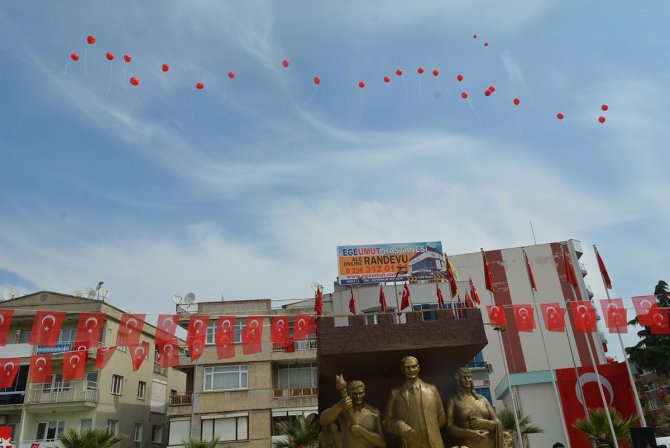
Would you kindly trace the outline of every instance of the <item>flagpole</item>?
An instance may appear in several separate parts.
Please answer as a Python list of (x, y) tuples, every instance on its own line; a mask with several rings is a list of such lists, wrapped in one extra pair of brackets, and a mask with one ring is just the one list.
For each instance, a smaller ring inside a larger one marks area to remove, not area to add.
[[(625, 363), (629, 379), (634, 396), (637, 410), (640, 417), (640, 421), (643, 427), (647, 426), (640, 400), (629, 363), (626, 354), (622, 338), (621, 333), (617, 332), (617, 334), (620, 345), (624, 358), (624, 363)], [(603, 282), (605, 289), (607, 299), (610, 300), (611, 299), (610, 295), (609, 290), (605, 281), (604, 274), (599, 268), (601, 274), (601, 278)], [(595, 252), (599, 257), (599, 253), (597, 249), (595, 243), (593, 246)], [(604, 263), (603, 266), (604, 269)]]

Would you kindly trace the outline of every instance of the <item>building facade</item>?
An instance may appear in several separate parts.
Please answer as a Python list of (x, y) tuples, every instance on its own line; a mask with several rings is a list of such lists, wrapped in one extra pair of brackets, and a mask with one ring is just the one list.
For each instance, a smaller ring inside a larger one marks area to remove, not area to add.
[[(100, 347), (114, 346), (123, 311), (103, 301), (45, 291), (32, 294), (0, 302), (0, 309), (14, 309), (14, 314), (9, 332), (7, 345), (0, 347), (0, 358), (21, 357), (21, 367), (12, 387), (0, 390), (0, 422), (13, 428), (13, 446), (21, 448), (40, 446), (53, 446), (59, 435), (69, 428), (83, 430), (93, 427), (102, 427), (111, 432), (128, 436), (118, 446), (122, 448), (159, 448), (167, 445), (167, 404), (170, 394), (183, 389), (186, 376), (181, 372), (160, 368), (156, 362), (153, 346), (155, 327), (145, 324), (139, 341), (150, 343), (151, 349), (141, 367), (134, 373), (130, 354), (126, 347), (118, 347), (103, 369), (96, 368), (97, 346), (89, 350), (83, 380), (63, 381), (63, 353), (73, 350), (80, 312), (101, 312), (107, 317), (101, 336)], [(37, 310), (64, 311), (66, 316), (55, 347), (35, 346), (28, 344), (35, 314)], [(29, 378), (29, 356), (46, 353), (52, 354), (52, 373), (44, 383), (30, 383)]]

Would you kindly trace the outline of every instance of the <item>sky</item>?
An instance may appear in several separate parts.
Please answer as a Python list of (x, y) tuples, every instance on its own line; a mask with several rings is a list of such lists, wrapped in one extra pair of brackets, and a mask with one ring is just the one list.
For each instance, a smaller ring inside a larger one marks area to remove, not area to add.
[(24, 293), (46, 290), (68, 293), (105, 281), (110, 303), (133, 312), (155, 313), (173, 311), (172, 296), (194, 292), (198, 301), (269, 298), (280, 304), (313, 295), (312, 282), (322, 283), (329, 293), (337, 276), (336, 245), (441, 241), (448, 255), (533, 244), (532, 223), (537, 243), (578, 239), (585, 249), (586, 280), (599, 298), (605, 295), (591, 246), (596, 243), (612, 277), (614, 298), (650, 294), (659, 279), (669, 280), (667, 259), (670, 186), (667, 118), (670, 3), (658, 0), (636, 3), (587, 0), (318, 1), (90, 1), (0, 2), (0, 150), (0, 289), (13, 287)]

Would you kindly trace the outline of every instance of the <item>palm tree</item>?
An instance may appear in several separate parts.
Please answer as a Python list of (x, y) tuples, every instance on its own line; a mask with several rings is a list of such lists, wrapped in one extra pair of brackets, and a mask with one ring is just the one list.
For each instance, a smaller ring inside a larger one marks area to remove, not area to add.
[(273, 443), (275, 448), (317, 448), (319, 445), (319, 433), (313, 429), (307, 426), (304, 416), (299, 416), (294, 420), (282, 421), (275, 423), (275, 430), (279, 433), (287, 438), (278, 440)]
[[(511, 435), (513, 439), (516, 439), (517, 433), (516, 423), (514, 419), (514, 414), (508, 408), (503, 408), (497, 412), (498, 419), (502, 422), (503, 430)], [(522, 438), (527, 441), (527, 435), (532, 434), (540, 433), (544, 432), (542, 428), (533, 424), (530, 416), (521, 415), (519, 418), (519, 428), (521, 431)]]
[(216, 448), (220, 437), (216, 437), (216, 438), (210, 441), (206, 441), (195, 439), (184, 440), (183, 442), (184, 448)]
[(105, 428), (90, 428), (80, 432), (73, 428), (67, 428), (69, 429), (58, 437), (61, 444), (64, 448), (111, 448), (120, 442), (125, 438), (122, 435), (109, 433)]
[[(580, 419), (572, 425), (582, 431), (592, 441), (601, 446), (614, 446), (612, 435), (607, 419), (607, 415), (604, 409), (600, 408), (593, 410), (589, 410), (590, 420)], [(625, 420), (615, 408), (608, 409), (616, 438), (620, 445), (630, 446), (631, 442), (629, 429), (638, 423), (638, 417), (634, 415)]]

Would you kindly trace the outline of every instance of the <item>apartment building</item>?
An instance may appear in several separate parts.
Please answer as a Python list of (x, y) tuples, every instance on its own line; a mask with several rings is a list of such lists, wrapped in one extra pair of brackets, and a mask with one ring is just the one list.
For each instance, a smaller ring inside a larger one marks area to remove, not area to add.
[[(124, 347), (119, 347), (102, 370), (96, 367), (97, 347), (89, 350), (84, 379), (76, 381), (63, 381), (63, 353), (73, 350), (80, 312), (98, 312), (106, 314), (106, 322), (101, 335), (100, 346), (114, 346), (123, 311), (101, 300), (46, 291), (39, 292), (0, 302), (0, 309), (14, 309), (7, 345), (0, 347), (0, 358), (21, 357), (21, 367), (12, 387), (0, 390), (0, 422), (13, 428), (13, 446), (23, 448), (50, 446), (64, 430), (71, 427), (81, 431), (91, 427), (102, 427), (111, 432), (126, 435), (125, 440), (118, 445), (122, 448), (165, 448), (167, 441), (167, 404), (170, 394), (184, 389), (185, 376), (182, 372), (160, 368), (156, 362), (153, 343), (155, 327), (144, 324), (140, 342), (150, 342), (151, 349), (139, 370), (133, 372), (130, 352)], [(57, 344), (53, 347), (29, 345), (29, 340), (35, 314), (37, 310), (64, 311), (66, 315)], [(45, 383), (31, 383), (29, 379), (29, 359), (30, 355), (52, 353), (52, 373)]]
[[(288, 420), (317, 411), (317, 387), (316, 340), (313, 334), (303, 341), (295, 341), (295, 351), (288, 352), (270, 342), (270, 324), (273, 316), (288, 314), (290, 331), (296, 315), (313, 313), (314, 300), (305, 300), (273, 310), (271, 300), (258, 300), (203, 302), (177, 308), (181, 311), (179, 325), (187, 330), (190, 314), (202, 314), (210, 316), (206, 345), (202, 355), (196, 362), (191, 362), (190, 357), (182, 357), (178, 369), (186, 374), (186, 387), (171, 397), (168, 412), (170, 423), (168, 446), (179, 446), (189, 438), (208, 440), (218, 437), (223, 446), (267, 448), (275, 436), (274, 428), (277, 421)], [(216, 318), (223, 315), (236, 317), (235, 330), (235, 357), (219, 359), (215, 343)], [(261, 352), (248, 355), (242, 353), (242, 329), (245, 325), (245, 316), (265, 316)]]

